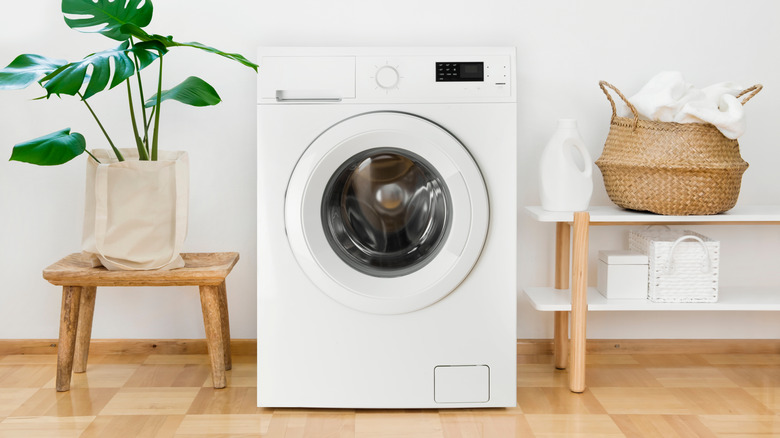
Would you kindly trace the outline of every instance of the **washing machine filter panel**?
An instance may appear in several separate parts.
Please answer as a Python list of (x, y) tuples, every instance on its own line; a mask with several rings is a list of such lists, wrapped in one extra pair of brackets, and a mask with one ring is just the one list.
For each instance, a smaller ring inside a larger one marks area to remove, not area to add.
[(345, 263), (365, 274), (380, 277), (395, 277), (409, 274), (421, 268), (436, 255), (448, 233), (451, 221), (451, 200), (446, 184), (435, 168), (423, 159), (410, 151), (394, 148), (376, 148), (359, 153), (347, 160), (335, 173), (325, 188), (321, 211), (325, 234), (331, 247)]

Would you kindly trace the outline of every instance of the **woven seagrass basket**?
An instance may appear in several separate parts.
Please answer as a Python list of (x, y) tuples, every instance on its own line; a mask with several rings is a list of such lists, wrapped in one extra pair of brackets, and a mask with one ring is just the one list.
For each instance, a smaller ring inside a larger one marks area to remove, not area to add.
[[(611, 124), (602, 155), (595, 163), (601, 170), (606, 190), (611, 200), (620, 207), (666, 215), (705, 215), (721, 213), (730, 209), (736, 204), (740, 189), (742, 175), (749, 165), (740, 156), (738, 141), (726, 138), (713, 124), (699, 123), (680, 123), (640, 120), (637, 110), (617, 88), (602, 80), (599, 85), (612, 106)], [(617, 117), (616, 105), (607, 88), (613, 90), (627, 104), (634, 118)], [(745, 96), (742, 101), (743, 105), (762, 89), (762, 85), (756, 85), (741, 92), (737, 97)]]

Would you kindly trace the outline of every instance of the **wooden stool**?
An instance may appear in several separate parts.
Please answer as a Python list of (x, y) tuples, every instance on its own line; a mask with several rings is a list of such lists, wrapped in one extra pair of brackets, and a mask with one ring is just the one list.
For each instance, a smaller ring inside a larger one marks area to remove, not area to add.
[(93, 268), (88, 258), (81, 254), (71, 254), (43, 270), (43, 278), (55, 285), (63, 286), (62, 305), (59, 336), (56, 387), (57, 391), (69, 391), (72, 372), (85, 372), (91, 335), (97, 286), (199, 286), (204, 323), (212, 369), (213, 388), (224, 388), (226, 384), (225, 371), (232, 369), (228, 312), (225, 279), (239, 259), (239, 253), (193, 253), (181, 254), (185, 262), (184, 268), (165, 271), (109, 271), (103, 267)]

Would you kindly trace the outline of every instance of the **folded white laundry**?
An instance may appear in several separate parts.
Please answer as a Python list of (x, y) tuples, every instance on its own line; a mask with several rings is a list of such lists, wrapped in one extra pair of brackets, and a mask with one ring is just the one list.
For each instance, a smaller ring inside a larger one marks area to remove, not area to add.
[[(744, 88), (731, 82), (718, 83), (699, 90), (686, 81), (679, 71), (665, 71), (656, 75), (633, 96), (628, 99), (636, 109), (642, 119), (666, 122), (689, 123), (710, 123), (728, 138), (735, 139), (745, 132), (745, 117), (742, 105), (736, 97)], [(618, 115), (625, 117), (634, 117), (626, 105), (622, 105), (618, 110)]]
[[(628, 99), (637, 110), (641, 118), (648, 120), (671, 122), (684, 104), (699, 94), (692, 85), (686, 82), (679, 71), (663, 71), (652, 78), (634, 95)], [(634, 117), (626, 105), (620, 112), (624, 117)]]
[(713, 125), (726, 137), (734, 140), (744, 134), (746, 125), (744, 117), (744, 110), (742, 104), (735, 96), (726, 94), (720, 97), (717, 106), (713, 106), (710, 102), (691, 102), (685, 105), (675, 119), (679, 123), (709, 123)]

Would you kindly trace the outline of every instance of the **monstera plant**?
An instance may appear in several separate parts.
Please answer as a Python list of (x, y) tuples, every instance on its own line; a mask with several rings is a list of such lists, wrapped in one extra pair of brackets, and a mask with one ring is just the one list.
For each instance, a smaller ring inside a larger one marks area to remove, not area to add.
[[(36, 82), (44, 88), (46, 94), (41, 99), (64, 95), (78, 96), (95, 119), (118, 161), (125, 160), (89, 103), (89, 99), (97, 93), (120, 86), (126, 89), (130, 119), (133, 128), (134, 140), (140, 160), (157, 160), (161, 105), (164, 100), (175, 100), (188, 105), (197, 106), (215, 105), (221, 100), (214, 88), (199, 77), (191, 76), (171, 89), (162, 90), (164, 55), (174, 47), (190, 47), (228, 58), (256, 70), (258, 66), (238, 54), (227, 53), (197, 42), (176, 42), (173, 37), (147, 33), (144, 29), (151, 22), (153, 11), (152, 0), (62, 0), (61, 8), (66, 24), (72, 29), (82, 32), (99, 33), (119, 43), (116, 47), (90, 54), (81, 60), (70, 62), (34, 54), (22, 54), (0, 71), (0, 89), (23, 89)], [(66, 128), (47, 135), (15, 145), (10, 159), (40, 165), (56, 165), (65, 163), (85, 152), (98, 161), (86, 148), (86, 141), (83, 135)], [(147, 99), (140, 71), (158, 61), (159, 71), (155, 85), (156, 93)]]

